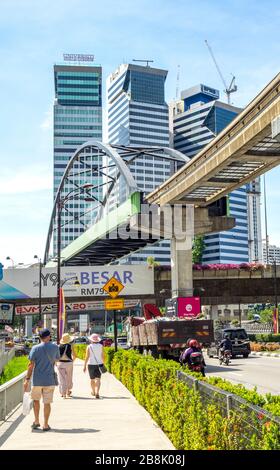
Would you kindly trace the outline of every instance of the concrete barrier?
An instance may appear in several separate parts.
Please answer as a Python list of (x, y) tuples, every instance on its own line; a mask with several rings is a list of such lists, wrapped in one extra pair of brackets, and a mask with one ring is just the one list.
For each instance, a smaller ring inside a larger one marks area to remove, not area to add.
[(26, 371), (13, 379), (0, 386), (0, 421), (5, 420), (17, 406), (22, 402), (23, 398), (23, 383), (27, 372)]

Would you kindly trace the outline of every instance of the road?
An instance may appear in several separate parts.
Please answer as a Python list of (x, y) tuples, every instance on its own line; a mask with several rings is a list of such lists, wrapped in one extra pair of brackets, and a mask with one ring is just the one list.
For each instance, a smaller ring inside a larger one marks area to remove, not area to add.
[(276, 395), (280, 395), (280, 358), (267, 357), (261, 356), (250, 356), (246, 359), (239, 357), (231, 360), (229, 366), (224, 365), (220, 366), (217, 358), (208, 358), (205, 352), (205, 358), (207, 366), (206, 373), (209, 376), (219, 376), (234, 383), (239, 383), (249, 388), (257, 387), (257, 391), (262, 394), (269, 393)]

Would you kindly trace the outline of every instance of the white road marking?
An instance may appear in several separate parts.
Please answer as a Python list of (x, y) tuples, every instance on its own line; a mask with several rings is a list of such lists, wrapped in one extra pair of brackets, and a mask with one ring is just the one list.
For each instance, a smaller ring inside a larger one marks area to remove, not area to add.
[(239, 373), (230, 372), (229, 374), (231, 375), (242, 376), (245, 374)]

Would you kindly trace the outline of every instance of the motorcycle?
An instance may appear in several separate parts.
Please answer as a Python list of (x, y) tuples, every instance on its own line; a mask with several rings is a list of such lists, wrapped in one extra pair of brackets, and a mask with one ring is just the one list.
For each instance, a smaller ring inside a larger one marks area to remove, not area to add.
[(203, 374), (204, 376), (204, 369), (205, 365), (202, 353), (198, 352), (195, 352), (190, 355), (190, 359), (189, 368), (191, 371), (199, 372)]
[(225, 365), (229, 365), (231, 356), (231, 351), (229, 350), (225, 350), (224, 352), (220, 351), (220, 355), (219, 359), (220, 365), (225, 364)]

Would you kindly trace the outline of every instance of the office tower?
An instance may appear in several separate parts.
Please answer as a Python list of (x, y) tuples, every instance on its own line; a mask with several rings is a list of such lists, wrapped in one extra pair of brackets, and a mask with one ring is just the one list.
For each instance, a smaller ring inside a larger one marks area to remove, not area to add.
[[(78, 147), (91, 138), (102, 141), (102, 66), (92, 64), (93, 56), (77, 55), (66, 56), (73, 61), (54, 65), (55, 100), (54, 105), (54, 197), (60, 182), (70, 158)], [(90, 203), (78, 199), (72, 201), (67, 206), (68, 211), (62, 210), (62, 221), (61, 244), (63, 248), (80, 235), (90, 225), (95, 214), (90, 212), (87, 220), (83, 220), (83, 225), (80, 221), (80, 217), (87, 209)], [(93, 182), (84, 175), (75, 181), (80, 185)], [(54, 255), (57, 250), (57, 239), (56, 232), (54, 232)]]
[(280, 247), (278, 247), (274, 245), (269, 244), (268, 247), (268, 258), (267, 256), (266, 243), (264, 239), (263, 242), (263, 249), (262, 247), (263, 253), (263, 262), (266, 264), (273, 264), (275, 261), (277, 265), (280, 265)]
[[(171, 111), (173, 115), (173, 134), (172, 138), (175, 150), (179, 150), (189, 157), (193, 157), (221, 131), (228, 125), (242, 109), (219, 101), (219, 91), (208, 86), (201, 84), (182, 91), (180, 101), (171, 104)], [(229, 204), (230, 214), (236, 218), (236, 226), (231, 230), (205, 236), (205, 247), (203, 255), (203, 263), (240, 263), (249, 261), (249, 241), (252, 237), (252, 242), (250, 246), (250, 252), (258, 257), (259, 251), (260, 216), (259, 205), (259, 196), (254, 193), (259, 181), (255, 182), (234, 191), (229, 195)], [(250, 222), (250, 238), (249, 237), (249, 218)], [(246, 193), (250, 188), (250, 196)], [(250, 207), (250, 216), (247, 214)]]
[(248, 215), (249, 254), (249, 262), (264, 262), (262, 244), (261, 221), (261, 195), (260, 178), (258, 178), (247, 185), (247, 193)]
[[(123, 64), (107, 78), (108, 119), (108, 137), (109, 143), (140, 147), (154, 146), (169, 147), (169, 108), (165, 101), (165, 82), (168, 71), (146, 66), (131, 64)], [(151, 156), (137, 159), (130, 167), (131, 170), (140, 190), (147, 194), (163, 182), (182, 165), (183, 161), (173, 162)], [(148, 256), (154, 257), (156, 261), (166, 264), (170, 262), (170, 241), (165, 241), (157, 245), (150, 246), (132, 255), (124, 261), (133, 263), (146, 262)]]

